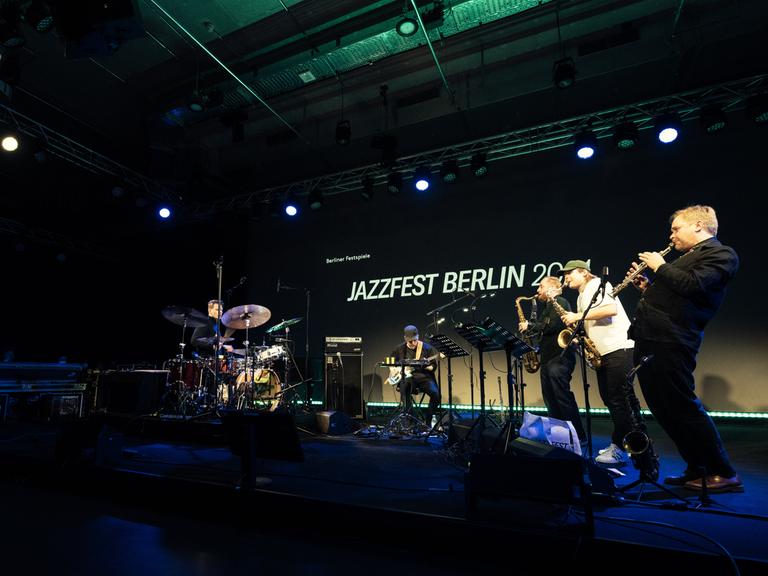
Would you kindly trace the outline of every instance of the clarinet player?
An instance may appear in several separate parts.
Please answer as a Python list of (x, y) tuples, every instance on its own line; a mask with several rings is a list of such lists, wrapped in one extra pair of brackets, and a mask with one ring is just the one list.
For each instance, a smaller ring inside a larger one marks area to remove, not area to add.
[[(639, 252), (639, 262), (634, 262), (627, 277), (634, 276), (632, 282), (642, 293), (628, 334), (635, 342), (634, 361), (637, 365), (643, 357), (653, 355), (652, 359), (638, 371), (639, 384), (649, 408), (656, 419), (675, 444), (686, 465), (683, 474), (665, 477), (666, 484), (683, 486), (689, 490), (702, 491), (704, 475), (707, 487), (712, 492), (743, 491), (743, 484), (730, 462), (716, 426), (695, 393), (694, 370), (705, 327), (722, 303), (728, 282), (734, 277), (739, 265), (738, 256), (733, 249), (720, 243), (717, 238), (718, 221), (714, 208), (695, 204), (672, 213), (670, 240), (681, 256), (673, 262), (667, 262), (659, 252)], [(644, 267), (655, 273), (654, 281), (639, 273)]]

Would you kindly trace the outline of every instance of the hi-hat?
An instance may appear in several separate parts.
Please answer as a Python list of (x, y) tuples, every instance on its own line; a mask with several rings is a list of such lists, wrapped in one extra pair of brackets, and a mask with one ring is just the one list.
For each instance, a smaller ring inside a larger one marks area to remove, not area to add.
[(297, 323), (301, 321), (304, 317), (296, 317), (296, 318), (285, 320), (278, 324), (267, 329), (265, 333), (271, 333), (283, 330), (287, 327)]
[(171, 305), (164, 308), (161, 312), (164, 318), (177, 325), (196, 328), (208, 325), (209, 321), (208, 316), (197, 310), (189, 307), (175, 305)]
[(230, 309), (222, 315), (221, 322), (230, 328), (237, 329), (253, 328), (261, 325), (267, 322), (271, 316), (270, 310), (265, 307), (258, 305), (243, 305)]
[[(212, 336), (208, 337), (204, 337), (196, 338), (194, 341), (195, 344), (201, 346), (212, 346), (216, 345), (217, 340), (217, 336)], [(218, 338), (219, 344), (225, 344), (234, 341), (235, 339), (231, 337), (223, 337)]]

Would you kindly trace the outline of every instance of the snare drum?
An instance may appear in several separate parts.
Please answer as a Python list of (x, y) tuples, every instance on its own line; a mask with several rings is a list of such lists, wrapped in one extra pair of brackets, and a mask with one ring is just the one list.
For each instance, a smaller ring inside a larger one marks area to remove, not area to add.
[(287, 355), (285, 348), (281, 345), (275, 345), (260, 351), (257, 355), (258, 361), (263, 362), (271, 361), (276, 360), (282, 358)]

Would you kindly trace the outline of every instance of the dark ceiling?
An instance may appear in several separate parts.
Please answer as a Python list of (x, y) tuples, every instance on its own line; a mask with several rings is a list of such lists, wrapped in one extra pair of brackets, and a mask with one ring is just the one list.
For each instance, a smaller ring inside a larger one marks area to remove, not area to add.
[[(23, 126), (48, 148), (49, 161), (1, 161), (0, 171), (17, 191), (2, 200), (3, 217), (23, 221), (30, 217), (29, 172), (33, 165), (38, 189), (53, 196), (34, 204), (35, 211), (53, 208), (44, 223), (58, 233), (77, 233), (61, 223), (61, 214), (80, 212), (85, 201), (106, 211), (115, 200), (110, 191), (118, 184), (127, 190), (123, 196), (150, 202), (163, 194), (203, 203), (272, 185), (378, 162), (382, 151), (371, 144), (385, 134), (398, 139), (397, 154), (412, 154), (520, 128), (766, 72), (768, 5), (764, 0), (453, 0), (416, 2), (432, 51), (422, 30), (407, 38), (396, 34), (395, 25), (404, 16), (416, 17), (411, 0), (212, 0), (205, 2), (182, 0), (1, 1), (8, 22), (3, 34), (14, 27), (25, 41), (23, 47), (3, 48), (0, 103), (6, 107), (0, 119), (9, 128)], [(576, 83), (569, 89), (556, 90), (552, 82), (553, 62), (571, 56), (577, 69)], [(51, 10), (56, 25), (47, 33), (37, 33), (28, 6)], [(335, 127), (342, 118), (350, 122), (352, 137), (347, 147), (335, 144)], [(92, 191), (71, 195), (52, 191), (64, 178)], [(201, 100), (202, 111), (190, 111), (190, 99)], [(41, 138), (40, 125), (51, 131)]]

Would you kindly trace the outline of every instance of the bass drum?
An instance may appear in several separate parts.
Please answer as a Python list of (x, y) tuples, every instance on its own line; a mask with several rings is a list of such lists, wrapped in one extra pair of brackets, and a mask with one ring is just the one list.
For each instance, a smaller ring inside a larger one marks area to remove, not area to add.
[[(265, 368), (250, 368), (239, 373), (232, 385), (234, 391), (237, 408), (267, 409), (271, 411), (277, 408), (280, 400), (281, 382), (279, 377), (275, 371)], [(221, 392), (221, 401), (225, 404), (229, 404), (229, 386), (223, 385)]]

